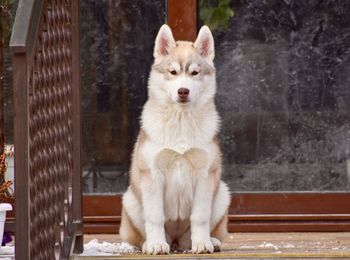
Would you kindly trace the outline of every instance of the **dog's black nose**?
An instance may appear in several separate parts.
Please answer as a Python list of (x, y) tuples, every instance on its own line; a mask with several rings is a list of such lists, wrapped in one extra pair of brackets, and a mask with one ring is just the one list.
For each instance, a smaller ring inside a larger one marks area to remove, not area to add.
[(188, 96), (190, 91), (188, 90), (190, 89), (185, 88), (182, 88), (178, 89), (178, 94), (181, 99), (186, 99)]

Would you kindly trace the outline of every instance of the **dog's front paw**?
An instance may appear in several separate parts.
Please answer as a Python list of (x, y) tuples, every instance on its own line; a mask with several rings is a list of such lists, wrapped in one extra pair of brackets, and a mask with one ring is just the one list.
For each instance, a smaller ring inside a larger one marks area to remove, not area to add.
[(214, 251), (214, 246), (210, 239), (206, 241), (202, 240), (203, 241), (196, 241), (192, 242), (192, 253), (197, 254), (209, 253), (213, 253)]
[(170, 252), (170, 248), (168, 244), (165, 242), (149, 242), (145, 241), (143, 245), (142, 250), (143, 253), (152, 255), (167, 254)]

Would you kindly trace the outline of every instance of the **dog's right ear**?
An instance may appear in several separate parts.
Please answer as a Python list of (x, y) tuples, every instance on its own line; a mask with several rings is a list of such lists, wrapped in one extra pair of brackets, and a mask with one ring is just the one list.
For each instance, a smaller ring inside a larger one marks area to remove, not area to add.
[(169, 26), (165, 24), (160, 28), (160, 29), (156, 38), (154, 52), (154, 58), (156, 59), (169, 54), (171, 48), (175, 47), (176, 45), (172, 32)]

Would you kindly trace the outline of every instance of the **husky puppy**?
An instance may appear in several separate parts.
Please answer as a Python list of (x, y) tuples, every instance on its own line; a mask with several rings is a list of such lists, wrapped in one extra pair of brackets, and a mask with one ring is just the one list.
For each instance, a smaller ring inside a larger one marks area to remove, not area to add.
[(217, 136), (219, 128), (220, 119), (215, 107), (214, 98), (216, 91), (216, 80), (214, 64), (214, 42), (210, 29), (206, 26), (202, 27), (195, 42), (179, 41), (174, 40), (171, 30), (167, 25), (162, 25), (156, 39), (154, 51), (154, 63), (151, 70), (148, 85), (149, 96), (142, 113), (140, 132), (134, 149), (130, 174), (130, 184), (123, 197), (123, 205), (120, 235), (123, 241), (139, 247), (147, 254), (167, 254), (171, 250), (190, 250), (194, 253), (210, 253), (220, 250), (221, 244), (227, 233), (227, 214), (230, 198), (228, 187), (221, 180), (221, 154)]

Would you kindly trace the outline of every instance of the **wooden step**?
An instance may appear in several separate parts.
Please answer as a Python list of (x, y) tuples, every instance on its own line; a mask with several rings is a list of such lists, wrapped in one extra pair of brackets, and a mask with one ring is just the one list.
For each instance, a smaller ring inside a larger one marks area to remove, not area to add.
[[(100, 256), (76, 255), (72, 258), (75, 260), (102, 259), (195, 259), (253, 259), (262, 258), (266, 259), (281, 258), (315, 259), (330, 258), (345, 258), (350, 259), (350, 232), (313, 232), (311, 233), (231, 233), (223, 244), (223, 252), (211, 254), (194, 255), (189, 253), (183, 254), (175, 254), (155, 256), (144, 255), (140, 253), (136, 254), (123, 254), (110, 256), (106, 255)], [(114, 243), (121, 242), (118, 235), (109, 234), (107, 235), (85, 235), (84, 239), (86, 243), (93, 239)]]

